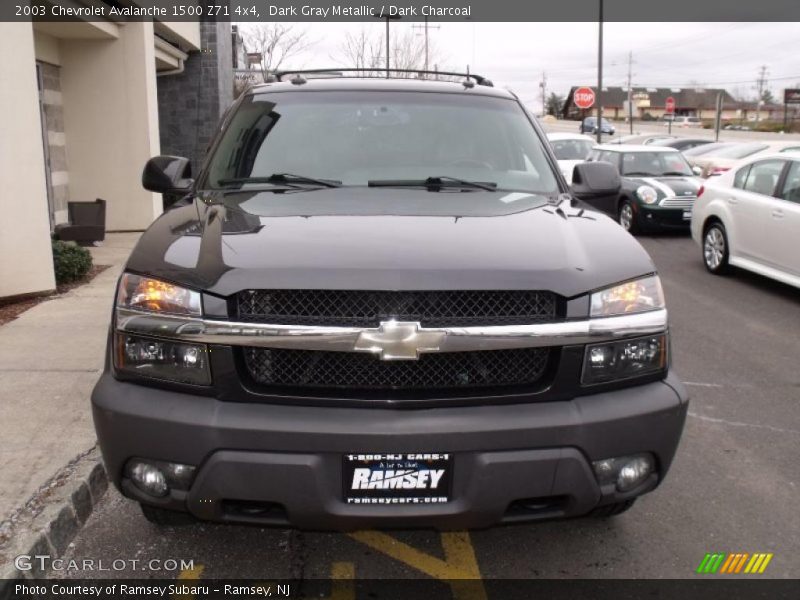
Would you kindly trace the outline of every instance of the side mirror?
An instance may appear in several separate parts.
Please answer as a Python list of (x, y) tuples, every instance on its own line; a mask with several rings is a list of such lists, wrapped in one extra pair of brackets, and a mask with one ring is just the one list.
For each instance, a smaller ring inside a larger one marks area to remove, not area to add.
[(573, 172), (571, 189), (574, 196), (581, 200), (594, 199), (619, 194), (622, 183), (617, 167), (605, 162), (586, 162), (575, 165)]
[(189, 159), (181, 157), (161, 155), (151, 158), (144, 167), (142, 175), (142, 185), (146, 190), (164, 194), (185, 194), (190, 191), (194, 182), (191, 176), (191, 167)]
[(692, 172), (697, 176), (702, 176), (703, 174), (703, 169), (696, 165), (692, 167)]

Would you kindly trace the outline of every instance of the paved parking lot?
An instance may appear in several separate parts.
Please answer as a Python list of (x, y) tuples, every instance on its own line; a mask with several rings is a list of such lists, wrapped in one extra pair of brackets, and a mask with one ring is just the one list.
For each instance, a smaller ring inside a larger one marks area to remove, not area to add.
[[(110, 490), (69, 551), (68, 559), (193, 559), (195, 569), (182, 571), (181, 577), (255, 577), (268, 580), (291, 578), (494, 578), (678, 578), (691, 576), (706, 552), (774, 552), (774, 557), (763, 577), (800, 578), (800, 515), (797, 510), (800, 441), (800, 369), (798, 365), (800, 291), (742, 272), (722, 279), (705, 273), (698, 249), (686, 235), (642, 237), (663, 278), (672, 321), (674, 366), (691, 391), (690, 417), (672, 471), (664, 484), (623, 516), (607, 520), (583, 519), (446, 534), (427, 531), (365, 532), (348, 535), (199, 524), (161, 532), (146, 522), (134, 505)], [(139, 572), (127, 567), (123, 571), (94, 573), (98, 576), (177, 577), (179, 572)], [(88, 571), (69, 576), (93, 576)]]

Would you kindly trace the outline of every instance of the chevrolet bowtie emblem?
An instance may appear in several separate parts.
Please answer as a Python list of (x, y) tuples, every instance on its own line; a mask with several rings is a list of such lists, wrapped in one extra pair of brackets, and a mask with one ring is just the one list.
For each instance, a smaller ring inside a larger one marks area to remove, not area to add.
[(368, 352), (380, 355), (380, 360), (418, 360), (420, 352), (437, 352), (445, 335), (443, 331), (421, 329), (418, 322), (407, 322), (387, 321), (381, 323), (377, 329), (360, 332), (354, 346), (354, 350), (360, 352)]

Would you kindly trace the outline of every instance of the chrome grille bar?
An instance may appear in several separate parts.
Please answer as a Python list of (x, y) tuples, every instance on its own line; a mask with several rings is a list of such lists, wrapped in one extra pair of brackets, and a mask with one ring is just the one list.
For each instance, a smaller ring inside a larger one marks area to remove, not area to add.
[[(132, 334), (166, 338), (198, 343), (256, 347), (353, 352), (357, 351), (374, 352), (369, 346), (360, 346), (359, 341), (381, 333), (381, 328), (273, 325), (216, 320), (172, 315), (162, 315), (118, 308), (116, 314), (116, 331)], [(421, 348), (420, 352), (453, 352), (560, 346), (608, 341), (663, 332), (667, 327), (667, 309), (658, 309), (652, 311), (626, 315), (540, 324), (476, 327), (417, 328), (417, 332), (437, 338), (431, 348)]]

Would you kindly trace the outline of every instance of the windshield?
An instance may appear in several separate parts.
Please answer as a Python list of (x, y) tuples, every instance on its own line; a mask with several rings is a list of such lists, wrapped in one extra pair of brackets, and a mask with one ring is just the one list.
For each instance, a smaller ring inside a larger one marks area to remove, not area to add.
[[(442, 187), (462, 187), (476, 193), (493, 189), (557, 195), (558, 186), (540, 140), (522, 108), (514, 100), (476, 95), (408, 92), (346, 91), (310, 91), (261, 94), (246, 97), (231, 119), (210, 161), (205, 179), (199, 186), (206, 189), (252, 189), (289, 182), (295, 185), (314, 185), (313, 179), (333, 185), (356, 186), (423, 183), (430, 178), (438, 180)], [(468, 186), (469, 181), (491, 185)]]
[(632, 152), (623, 154), (622, 163), (622, 176), (657, 176), (674, 175), (689, 176), (693, 175), (690, 167), (680, 152)]
[(564, 140), (557, 140), (551, 141), (551, 145), (558, 160), (586, 160), (596, 142), (592, 141), (577, 139), (566, 139)]

